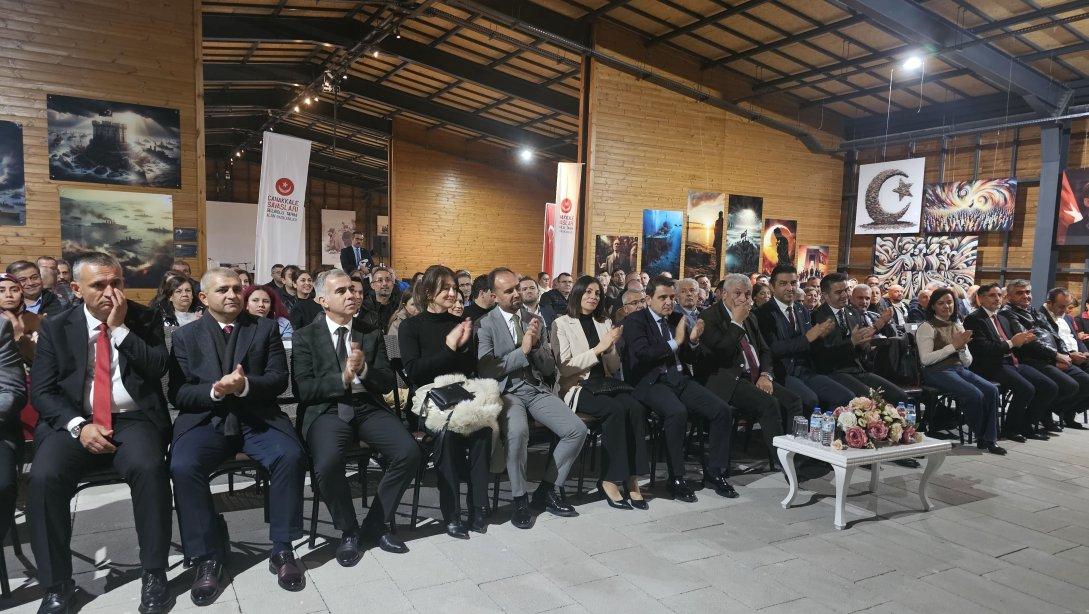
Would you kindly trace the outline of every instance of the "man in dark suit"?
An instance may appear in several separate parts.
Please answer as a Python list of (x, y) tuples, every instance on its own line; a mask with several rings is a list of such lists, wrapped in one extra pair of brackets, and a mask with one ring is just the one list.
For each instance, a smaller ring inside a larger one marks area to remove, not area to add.
[(1033, 331), (1025, 331), (1017, 321), (1000, 312), (1002, 301), (1001, 287), (996, 284), (985, 284), (978, 289), (977, 298), (981, 306), (964, 319), (964, 328), (973, 333), (968, 345), (973, 360), (970, 369), (981, 376), (1004, 386), (1012, 392), (1012, 399), (1005, 418), (1003, 437), (1021, 443), (1028, 439), (1049, 440), (1046, 430), (1037, 431), (1034, 424), (1050, 415), (1052, 405), (1058, 394), (1058, 386), (1041, 372), (1018, 359), (1013, 350), (1036, 339)]
[(816, 369), (850, 390), (856, 396), (868, 396), (871, 389), (881, 389), (885, 400), (894, 404), (909, 401), (907, 394), (893, 383), (875, 374), (864, 371), (860, 358), (868, 347), (876, 329), (883, 328), (891, 318), (891, 312), (887, 311), (871, 326), (865, 325), (860, 313), (848, 304), (849, 293), (846, 274), (836, 272), (826, 275), (820, 282), (824, 303), (811, 314), (814, 327), (830, 319), (836, 324), (830, 333), (811, 345), (812, 358)]
[(1082, 411), (1089, 403), (1089, 375), (1075, 364), (1076, 360), (1085, 363), (1085, 358), (1077, 352), (1077, 348), (1067, 349), (1048, 322), (1032, 305), (1032, 288), (1028, 280), (1011, 280), (1006, 287), (1006, 305), (1003, 311), (1011, 320), (1016, 319), (1021, 328), (1036, 333), (1036, 340), (1023, 344), (1014, 350), (1018, 359), (1044, 374), (1058, 386), (1058, 395), (1053, 407), (1049, 409), (1044, 420), (1045, 429), (1054, 432), (1061, 432), (1062, 427), (1054, 422), (1051, 414), (1055, 413), (1064, 417), (1077, 411)]
[(683, 363), (700, 357), (696, 351), (705, 325), (700, 320), (690, 332), (682, 315), (674, 312), (674, 280), (659, 276), (651, 280), (647, 286), (648, 308), (630, 313), (623, 321), (623, 360), (625, 379), (635, 387), (634, 396), (663, 419), (670, 490), (676, 499), (686, 502), (694, 502), (698, 499), (684, 477), (684, 440), (689, 412), (709, 420), (709, 454), (703, 480), (711, 485), (720, 496), (734, 498), (739, 495), (728, 482), (730, 433), (732, 422), (731, 410), (728, 404), (685, 373)]
[[(391, 530), (400, 499), (416, 473), (421, 456), (419, 447), (398, 418), (380, 398), (395, 386), (395, 375), (387, 358), (381, 330), (365, 334), (351, 330), (352, 319), (362, 300), (362, 294), (343, 271), (335, 269), (318, 275), (315, 286), (317, 302), (326, 310), (313, 324), (300, 330), (293, 336), (292, 369), (295, 395), (298, 399), (303, 436), (309, 444), (318, 490), (343, 538), (335, 556), (344, 567), (354, 566), (362, 556), (361, 542), (374, 543), (387, 552), (404, 553), (409, 549)], [(380, 453), (387, 461), (386, 469), (361, 531), (354, 509), (350, 487), (345, 475), (345, 451), (357, 441), (363, 441)]]
[(362, 232), (357, 231), (352, 234), (352, 245), (342, 248), (340, 255), (341, 269), (348, 273), (362, 269), (366, 275), (368, 273), (372, 262), (372, 253), (363, 246), (364, 236)]
[(797, 301), (798, 273), (793, 265), (781, 265), (773, 270), (770, 278), (773, 299), (754, 310), (762, 335), (768, 343), (774, 359), (774, 372), (776, 381), (783, 382), (786, 387), (800, 397), (804, 410), (811, 412), (815, 407), (834, 408), (846, 405), (854, 396), (851, 390), (814, 370), (810, 352), (811, 345), (831, 333), (835, 326), (835, 322), (827, 321), (817, 326), (811, 326), (808, 313)]
[(184, 554), (198, 563), (190, 596), (197, 605), (209, 605), (219, 593), (223, 562), (230, 549), (224, 520), (216, 514), (208, 482), (209, 474), (221, 463), (241, 451), (264, 466), (270, 475), (269, 511), (271, 550), (269, 566), (284, 590), (302, 590), (305, 579), (291, 549), (291, 542), (302, 536), (302, 499), (307, 457), (289, 418), (280, 410), (276, 399), (288, 386), (288, 369), (282, 341), (275, 320), (254, 317), (243, 310), (240, 279), (232, 269), (212, 268), (203, 275), (199, 297), (206, 306), (205, 315), (196, 322), (173, 332), (168, 393), (179, 414), (175, 421), (170, 467)]
[[(1073, 362), (1083, 371), (1089, 367), (1089, 351), (1083, 341), (1078, 336), (1078, 329), (1073, 319), (1067, 312), (1071, 302), (1070, 292), (1064, 287), (1057, 287), (1048, 291), (1047, 299), (1038, 311), (1050, 328), (1052, 332), (1070, 355)], [(1087, 427), (1076, 421), (1075, 415), (1087, 409), (1087, 405), (1067, 407), (1062, 415), (1063, 425), (1067, 428), (1082, 430)]]
[(171, 533), (170, 487), (165, 455), (170, 432), (170, 420), (160, 381), (168, 365), (162, 325), (148, 309), (125, 299), (122, 267), (114, 257), (96, 252), (83, 257), (75, 266), (73, 286), (83, 302), (42, 321), (32, 373), (32, 402), (41, 415), (35, 434), (37, 448), (29, 476), (28, 507), (32, 545), (38, 569), (37, 577), (45, 592), (39, 613), (68, 612), (73, 604), (70, 503), (79, 479), (89, 471), (112, 466), (130, 486), (142, 568), (141, 612), (164, 612), (170, 605), (165, 573)]
[(771, 350), (760, 331), (756, 317), (752, 312), (752, 285), (748, 278), (740, 274), (730, 274), (725, 277), (722, 299), (701, 313), (700, 318), (704, 323), (704, 331), (699, 340), (698, 357), (694, 364), (695, 379), (748, 418), (759, 422), (768, 450), (773, 449), (772, 438), (784, 433), (784, 421), (793, 424), (794, 417), (801, 414), (801, 401), (798, 395), (774, 381), (773, 370), (774, 360)]

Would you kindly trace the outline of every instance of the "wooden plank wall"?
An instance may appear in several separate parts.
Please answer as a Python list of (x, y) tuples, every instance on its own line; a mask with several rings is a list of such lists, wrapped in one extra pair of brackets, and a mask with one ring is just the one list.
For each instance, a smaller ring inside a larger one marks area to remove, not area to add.
[[(321, 209), (352, 210), (356, 212), (356, 228), (363, 230), (367, 237), (372, 237), (376, 227), (376, 215), (388, 215), (387, 195), (386, 191), (376, 191), (323, 179), (310, 178), (307, 183), (306, 196), (306, 238), (307, 266), (312, 272), (332, 267), (321, 265)], [(256, 203), (258, 199), (260, 176), (260, 165), (243, 160), (237, 161), (231, 166), (230, 179), (225, 179), (225, 159), (208, 159), (207, 166), (208, 190), (211, 200)], [(267, 280), (268, 272), (258, 271), (257, 276), (260, 281)], [(403, 277), (411, 274), (398, 272)]]
[[(60, 256), (59, 185), (74, 185), (109, 190), (163, 193), (173, 195), (174, 227), (199, 227), (201, 236), (198, 258), (190, 263), (198, 275), (204, 261), (203, 212), (203, 110), (199, 55), (199, 0), (0, 0), (3, 33), (0, 40), (4, 60), (0, 65), (0, 118), (23, 124), (27, 191), (27, 223), (25, 227), (0, 226), (0, 265), (45, 254)], [(139, 188), (58, 182), (49, 180), (46, 117), (46, 94), (57, 94), (179, 108), (182, 140), (181, 189)], [(154, 291), (133, 291), (131, 297), (147, 301)]]
[(592, 67), (588, 215), (588, 226), (583, 236), (582, 269), (588, 268), (598, 233), (641, 236), (643, 209), (685, 210), (689, 188), (763, 197), (764, 217), (798, 220), (798, 244), (829, 245), (831, 262), (837, 259), (840, 223), (842, 161), (834, 157), (809, 153), (797, 139), (604, 66), (595, 61)]

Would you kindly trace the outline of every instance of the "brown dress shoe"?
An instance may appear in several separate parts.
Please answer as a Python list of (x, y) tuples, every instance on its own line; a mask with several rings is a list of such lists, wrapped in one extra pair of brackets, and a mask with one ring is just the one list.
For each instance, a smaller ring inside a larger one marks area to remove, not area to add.
[(270, 572), (274, 573), (277, 577), (279, 586), (285, 590), (292, 591), (299, 591), (303, 589), (305, 585), (304, 576), (292, 552), (288, 550), (284, 550), (270, 557), (269, 564)]
[(220, 593), (223, 568), (221, 561), (213, 559), (205, 559), (198, 564), (191, 590), (191, 599), (196, 606), (206, 606), (212, 603)]

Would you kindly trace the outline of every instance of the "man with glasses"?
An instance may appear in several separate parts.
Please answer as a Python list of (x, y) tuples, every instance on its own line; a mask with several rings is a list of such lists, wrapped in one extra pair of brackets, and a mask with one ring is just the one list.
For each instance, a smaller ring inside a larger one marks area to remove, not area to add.
[(341, 268), (346, 272), (350, 273), (357, 270), (361, 270), (368, 276), (373, 256), (371, 252), (363, 246), (364, 238), (364, 233), (357, 231), (352, 233), (352, 244), (342, 249), (340, 253)]
[(19, 260), (8, 265), (6, 272), (14, 277), (22, 287), (25, 306), (27, 311), (37, 314), (42, 317), (56, 313), (63, 310), (63, 306), (52, 291), (45, 288), (40, 270), (36, 264), (25, 260)]

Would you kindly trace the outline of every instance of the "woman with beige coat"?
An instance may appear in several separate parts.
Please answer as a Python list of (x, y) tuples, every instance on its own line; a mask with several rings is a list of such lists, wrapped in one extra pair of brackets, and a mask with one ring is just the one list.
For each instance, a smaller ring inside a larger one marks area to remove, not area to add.
[(612, 322), (605, 316), (607, 303), (601, 282), (590, 276), (583, 276), (575, 284), (569, 296), (567, 313), (554, 321), (551, 327), (551, 341), (559, 372), (560, 395), (573, 410), (601, 419), (604, 440), (599, 487), (611, 507), (622, 509), (648, 509), (640, 491), (639, 478), (648, 473), (648, 457), (645, 438), (645, 407), (631, 395), (631, 387), (622, 381), (620, 356), (616, 346), (621, 338), (622, 327), (612, 328)]

